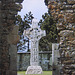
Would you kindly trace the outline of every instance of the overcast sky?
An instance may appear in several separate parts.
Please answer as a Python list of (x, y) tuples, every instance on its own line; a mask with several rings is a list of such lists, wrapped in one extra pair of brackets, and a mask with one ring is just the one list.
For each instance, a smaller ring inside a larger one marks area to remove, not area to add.
[(46, 12), (48, 12), (47, 6), (45, 5), (44, 0), (24, 0), (22, 4), (23, 5), (23, 9), (21, 10), (22, 11), (17, 14), (21, 15), (22, 19), (24, 14), (25, 15), (27, 13), (31, 11), (35, 19), (36, 17), (39, 21), (42, 17), (42, 13), (43, 14)]

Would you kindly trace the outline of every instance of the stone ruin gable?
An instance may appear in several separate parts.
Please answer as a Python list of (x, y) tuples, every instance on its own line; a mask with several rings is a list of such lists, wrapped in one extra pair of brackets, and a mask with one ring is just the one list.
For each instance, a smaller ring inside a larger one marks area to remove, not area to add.
[(57, 26), (58, 34), (60, 38), (60, 43), (59, 41), (60, 49), (59, 47), (60, 53), (60, 57), (61, 55), (60, 59), (61, 63), (60, 63), (62, 67), (62, 74), (60, 71), (60, 75), (75, 75), (75, 0), (48, 0), (48, 8), (50, 11), (50, 12), (54, 18), (57, 22)]
[(16, 67), (17, 69), (16, 61), (17, 49), (16, 45), (18, 40), (15, 40), (18, 38), (19, 40), (18, 33), (17, 35), (16, 30), (19, 28), (15, 26), (15, 16), (19, 10), (20, 11), (22, 8), (21, 2), (24, 0), (0, 0), (0, 75), (17, 75), (17, 71)]

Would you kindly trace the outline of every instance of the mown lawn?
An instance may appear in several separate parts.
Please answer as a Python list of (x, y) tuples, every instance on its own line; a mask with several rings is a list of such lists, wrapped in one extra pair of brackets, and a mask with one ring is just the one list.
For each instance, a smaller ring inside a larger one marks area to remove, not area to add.
[[(52, 75), (52, 71), (43, 71), (43, 74), (31, 74), (34, 75)], [(17, 75), (26, 75), (25, 72), (26, 71), (18, 71)]]

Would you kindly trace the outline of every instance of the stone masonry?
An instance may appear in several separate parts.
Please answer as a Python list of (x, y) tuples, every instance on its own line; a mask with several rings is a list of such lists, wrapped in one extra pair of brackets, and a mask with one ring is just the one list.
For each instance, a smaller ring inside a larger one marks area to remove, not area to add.
[(17, 60), (17, 49), (16, 45), (19, 39), (18, 32), (18, 26), (15, 26), (15, 15), (17, 15), (17, 12), (21, 10), (22, 8), (21, 2), (24, 0), (0, 0), (0, 75), (17, 75), (17, 64), (16, 66)]
[[(39, 52), (39, 64), (42, 68), (42, 70), (47, 71), (53, 70), (52, 69), (52, 62), (51, 57), (52, 59), (51, 54), (51, 52), (49, 51), (45, 51), (43, 52)], [(30, 52), (25, 52), (27, 53), (17, 53), (17, 70), (20, 71), (26, 71), (28, 67), (29, 65), (30, 67)]]
[(50, 12), (54, 18), (57, 22), (58, 37), (60, 37), (59, 45), (60, 49), (59, 47), (60, 55), (60, 62), (62, 63), (60, 63), (62, 67), (61, 70), (60, 75), (75, 75), (75, 0), (48, 0), (48, 8), (50, 11)]

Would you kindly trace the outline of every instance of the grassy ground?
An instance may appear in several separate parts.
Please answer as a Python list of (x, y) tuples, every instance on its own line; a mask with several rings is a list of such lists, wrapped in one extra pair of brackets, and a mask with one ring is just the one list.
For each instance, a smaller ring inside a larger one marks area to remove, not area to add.
[[(43, 71), (43, 74), (31, 74), (34, 75), (52, 75), (52, 71)], [(17, 75), (26, 75), (25, 72), (26, 71), (18, 71)]]

